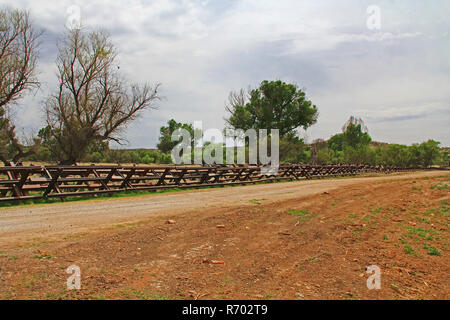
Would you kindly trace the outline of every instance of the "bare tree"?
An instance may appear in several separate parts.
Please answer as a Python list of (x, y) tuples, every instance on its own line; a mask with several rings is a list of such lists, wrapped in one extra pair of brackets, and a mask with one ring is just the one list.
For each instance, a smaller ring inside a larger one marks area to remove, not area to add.
[(249, 93), (248, 93), (243, 89), (238, 90), (240, 91), (232, 91), (230, 92), (228, 97), (228, 101), (225, 105), (225, 108), (227, 112), (232, 113), (234, 112), (237, 106), (245, 106), (249, 98)]
[(8, 109), (23, 96), (25, 92), (39, 86), (39, 83), (36, 77), (36, 68), (38, 56), (39, 38), (42, 33), (37, 31), (32, 25), (27, 11), (21, 10), (6, 9), (0, 9), (0, 161), (7, 165), (11, 164), (10, 159), (16, 162), (21, 158), (33, 153), (35, 151), (33, 147), (25, 151), (23, 146), (19, 141), (15, 133), (15, 127), (12, 122)]
[(361, 125), (362, 132), (368, 133), (368, 129), (364, 122), (361, 118), (353, 116), (350, 116), (350, 117), (343, 126), (342, 128), (342, 132), (345, 132), (348, 127), (348, 126), (352, 125), (356, 126)]
[(63, 41), (59, 43), (59, 54), (57, 60), (59, 87), (56, 94), (50, 96), (45, 106), (46, 117), (54, 143), (52, 151), (61, 164), (73, 164), (81, 160), (88, 146), (95, 141), (115, 141), (119, 143), (123, 143), (123, 129), (140, 115), (145, 109), (156, 109), (154, 102), (160, 99), (158, 94), (159, 84), (153, 87), (146, 84), (142, 86), (127, 83), (118, 73), (118, 67), (114, 64), (117, 54), (108, 34), (102, 30), (86, 32), (82, 29), (69, 30)]

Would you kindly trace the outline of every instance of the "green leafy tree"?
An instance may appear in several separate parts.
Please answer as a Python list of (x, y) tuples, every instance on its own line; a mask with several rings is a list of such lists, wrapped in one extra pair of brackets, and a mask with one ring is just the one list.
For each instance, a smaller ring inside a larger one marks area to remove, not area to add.
[(339, 134), (333, 135), (328, 141), (328, 148), (334, 151), (342, 151), (343, 149), (343, 136), (345, 136), (341, 133)]
[(374, 149), (370, 147), (371, 138), (365, 125), (362, 119), (351, 116), (342, 128), (343, 132), (332, 136), (325, 144), (321, 143), (320, 145), (314, 144), (311, 145), (314, 157), (312, 160), (322, 164), (329, 163), (358, 163), (375, 164), (379, 156)]
[(94, 140), (87, 146), (86, 151), (86, 156), (83, 157), (82, 160), (86, 160), (92, 162), (101, 162), (105, 160), (105, 156), (106, 154), (109, 150), (109, 144), (107, 141), (95, 140)]
[(320, 164), (331, 164), (333, 156), (332, 157), (333, 151), (334, 150), (332, 150), (327, 147), (328, 148), (325, 148), (318, 150), (317, 155), (317, 163)]
[(450, 166), (450, 159), (449, 152), (447, 151), (443, 151), (441, 154), (441, 159), (440, 164), (443, 166)]
[(287, 163), (303, 163), (308, 162), (309, 158), (306, 145), (305, 146), (304, 140), (298, 137), (294, 134), (292, 134), (280, 139), (279, 151), (280, 161)]
[(131, 162), (135, 163), (139, 163), (141, 162), (141, 158), (138, 152), (136, 151), (131, 151), (130, 154), (130, 158)]
[(436, 160), (438, 160), (440, 153), (439, 148), (440, 142), (433, 140), (429, 140), (420, 144), (420, 147), (422, 151), (423, 163), (422, 163), (424, 167), (428, 167), (432, 165)]
[(150, 157), (147, 153), (147, 155), (143, 157), (141, 161), (143, 162), (141, 163), (147, 164), (152, 163), (154, 162), (154, 158)]
[(355, 148), (359, 146), (366, 146), (370, 144), (371, 140), (371, 138), (368, 132), (364, 132), (361, 124), (356, 124), (350, 123), (346, 128), (346, 129), (343, 134), (342, 139), (342, 144), (350, 147)]
[(167, 122), (167, 126), (161, 126), (160, 131), (159, 143), (157, 144), (157, 148), (163, 153), (170, 153), (175, 146), (183, 140), (180, 136), (180, 140), (172, 141), (172, 134), (178, 129), (184, 129), (188, 131), (191, 137), (191, 141), (190, 143), (191, 147), (194, 147), (198, 141), (195, 140), (195, 134), (192, 124), (178, 122), (172, 119)]
[(90, 154), (88, 159), (90, 162), (97, 163), (102, 162), (104, 158), (102, 154), (100, 152), (96, 151)]
[(404, 145), (394, 144), (390, 144), (382, 149), (381, 164), (387, 165), (398, 166), (409, 166), (411, 163), (411, 154), (410, 147)]
[(168, 154), (162, 153), (160, 159), (160, 163), (163, 164), (170, 164), (172, 163), (172, 159), (170, 154)]
[(335, 150), (328, 148), (330, 147), (325, 147), (327, 148), (320, 149), (317, 154), (317, 163), (320, 164), (337, 164), (345, 162), (344, 159), (344, 155), (343, 151), (333, 151)]
[(307, 128), (316, 123), (318, 115), (318, 109), (311, 101), (306, 98), (306, 93), (293, 84), (288, 84), (282, 81), (265, 81), (261, 82), (259, 88), (251, 90), (247, 93), (243, 90), (236, 92), (231, 92), (229, 96), (229, 101), (226, 107), (226, 111), (231, 115), (226, 120), (228, 126), (234, 129), (240, 129), (244, 130), (251, 129), (279, 129), (280, 137), (285, 137), (293, 132), (300, 127)]
[(410, 165), (416, 166), (420, 166), (423, 165), (423, 149), (420, 145), (416, 143), (409, 147), (410, 159)]
[(344, 145), (343, 154), (343, 158), (345, 163), (361, 164), (368, 164), (372, 165), (375, 164), (375, 154), (372, 148), (368, 145), (361, 144), (356, 147), (352, 147), (348, 145)]

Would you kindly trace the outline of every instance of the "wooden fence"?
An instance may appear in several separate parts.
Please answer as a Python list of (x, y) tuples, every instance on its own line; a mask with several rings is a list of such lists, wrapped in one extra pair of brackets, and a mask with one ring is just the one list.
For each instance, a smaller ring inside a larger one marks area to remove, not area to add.
[(280, 166), (278, 172), (268, 175), (262, 174), (260, 166), (119, 166), (98, 166), (94, 165), (86, 166), (32, 166), (0, 167), (0, 202), (50, 198), (60, 198), (104, 194), (110, 194), (118, 192), (142, 190), (156, 190), (174, 188), (195, 188), (254, 183), (266, 181), (294, 180), (353, 175), (370, 172), (391, 172), (416, 170), (419, 168), (411, 168), (359, 165), (318, 165), (296, 164), (285, 164)]

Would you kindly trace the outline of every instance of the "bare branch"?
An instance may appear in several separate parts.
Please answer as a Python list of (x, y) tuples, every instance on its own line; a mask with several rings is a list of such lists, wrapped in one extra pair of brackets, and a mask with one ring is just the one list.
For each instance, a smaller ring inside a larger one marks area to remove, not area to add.
[(39, 39), (42, 32), (37, 32), (32, 26), (28, 12), (8, 9), (0, 10), (0, 107), (16, 101), (22, 97), (24, 92), (37, 87), (39, 83), (36, 77), (36, 68), (38, 55)]

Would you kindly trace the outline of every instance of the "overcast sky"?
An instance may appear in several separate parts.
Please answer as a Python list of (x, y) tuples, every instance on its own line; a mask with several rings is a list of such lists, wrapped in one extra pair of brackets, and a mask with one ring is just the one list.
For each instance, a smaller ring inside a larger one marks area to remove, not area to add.
[[(156, 147), (160, 127), (171, 118), (184, 122), (203, 121), (204, 128), (223, 128), (225, 114), (224, 105), (230, 91), (257, 85), (263, 80), (281, 80), (298, 84), (318, 108), (320, 113), (318, 122), (305, 132), (300, 132), (309, 142), (316, 138), (327, 138), (338, 132), (351, 114), (363, 118), (373, 139), (378, 141), (409, 144), (431, 138), (442, 142), (442, 146), (450, 146), (450, 1), (398, 0), (372, 1), (302, 0), (192, 0), (62, 1), (0, 0), (0, 4), (29, 10), (36, 25), (45, 31), (40, 55), (39, 76), (43, 84), (40, 91), (22, 101), (17, 125), (27, 132), (41, 128), (44, 124), (41, 108), (43, 99), (57, 88), (54, 62), (56, 58), (56, 42), (66, 28), (69, 7), (75, 5), (80, 8), (82, 24), (87, 28), (105, 27), (119, 50), (120, 69), (128, 79), (139, 82), (162, 83), (161, 94), (166, 98), (159, 103), (159, 110), (146, 111), (141, 119), (126, 131), (127, 147)], [(380, 30), (367, 28), (367, 19), (373, 15), (366, 10), (372, 4), (381, 10)]]

